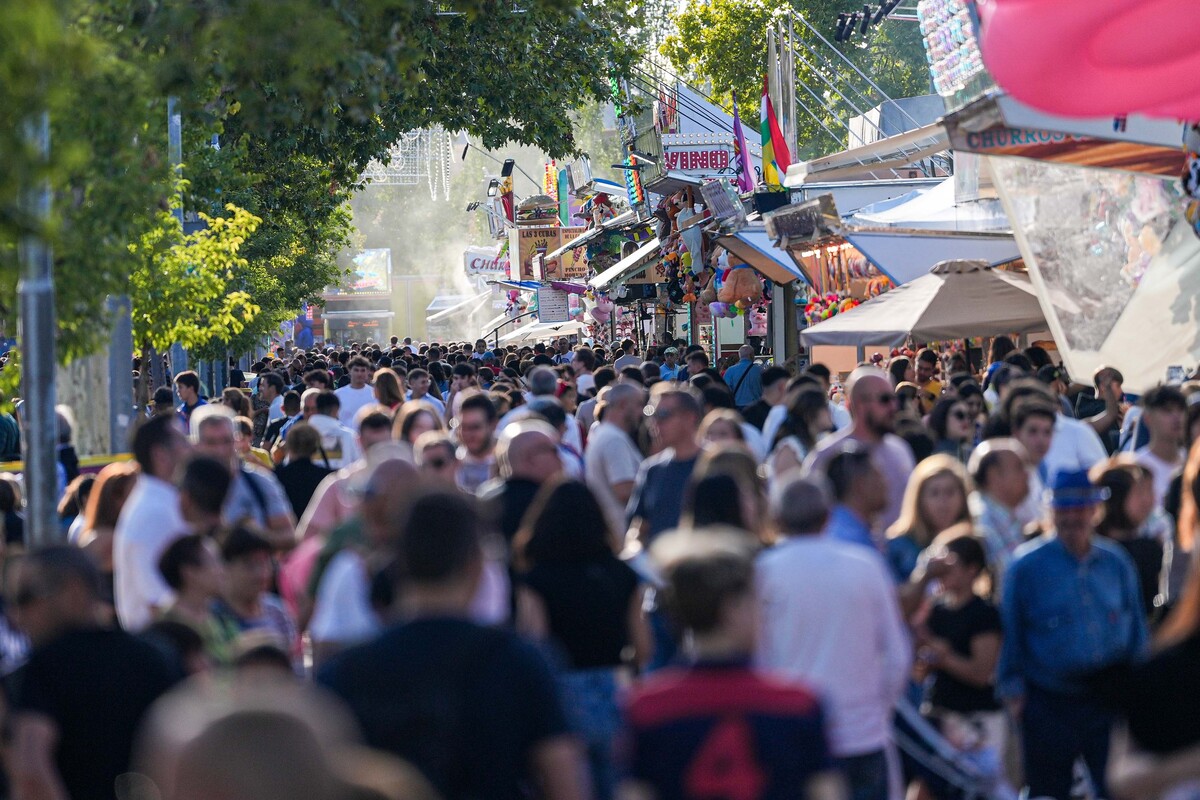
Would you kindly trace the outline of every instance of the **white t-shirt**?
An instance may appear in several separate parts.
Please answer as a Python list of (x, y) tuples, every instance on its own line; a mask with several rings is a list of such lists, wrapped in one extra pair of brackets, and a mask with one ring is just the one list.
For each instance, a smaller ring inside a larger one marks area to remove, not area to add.
[(114, 535), (113, 556), (115, 601), (118, 618), (123, 628), (132, 633), (139, 632), (152, 622), (152, 607), (163, 608), (170, 603), (174, 595), (159, 572), (158, 561), (171, 542), (189, 532), (181, 513), (178, 491), (172, 484), (149, 475), (141, 474), (121, 512)]
[(816, 690), (826, 700), (830, 746), (834, 756), (847, 757), (879, 751), (890, 741), (893, 708), (905, 688), (911, 664), (911, 646), (898, 606), (894, 584), (881, 557), (862, 547), (816, 535), (790, 538), (760, 555), (756, 562), (756, 592), (760, 609), (760, 632), (756, 657), (757, 665), (792, 680), (800, 680)]
[(315, 608), (310, 627), (310, 633), (314, 642), (329, 642), (347, 646), (365, 641), (376, 635), (382, 628), (381, 622), (370, 605), (369, 598), (370, 589), (365, 565), (360, 555), (352, 549), (344, 549), (333, 557), (321, 578), (315, 603)]
[(318, 452), (314, 457), (314, 461), (323, 465), (327, 457), (329, 468), (338, 469), (348, 466), (360, 458), (361, 454), (356, 438), (352, 431), (333, 418), (323, 414), (315, 414), (306, 421), (315, 428), (321, 436), (321, 443), (324, 453)]
[(609, 520), (610, 528), (619, 533), (623, 533), (626, 527), (625, 505), (618, 500), (612, 490), (614, 484), (635, 480), (643, 459), (632, 439), (626, 432), (611, 422), (602, 422), (596, 425), (589, 438), (585, 456), (585, 467), (586, 483), (593, 492)]
[(592, 373), (582, 373), (576, 376), (576, 386), (578, 395), (582, 396), (595, 390), (595, 381)]
[(1135, 451), (1135, 458), (1137, 463), (1149, 470), (1153, 479), (1156, 504), (1160, 509), (1168, 492), (1173, 478), (1183, 467), (1186, 456), (1184, 452), (1180, 451), (1178, 459), (1173, 463), (1164, 461), (1150, 450), (1149, 445)]
[(1067, 416), (1059, 412), (1056, 418), (1051, 444), (1043, 461), (1048, 478), (1052, 478), (1057, 472), (1065, 470), (1078, 471), (1086, 471), (1107, 458), (1107, 453), (1100, 437), (1088, 423)]
[(339, 413), (339, 422), (353, 431), (355, 418), (360, 409), (375, 402), (373, 387), (366, 385), (359, 389), (354, 389), (349, 384), (335, 390), (335, 394), (338, 398), (340, 404)]

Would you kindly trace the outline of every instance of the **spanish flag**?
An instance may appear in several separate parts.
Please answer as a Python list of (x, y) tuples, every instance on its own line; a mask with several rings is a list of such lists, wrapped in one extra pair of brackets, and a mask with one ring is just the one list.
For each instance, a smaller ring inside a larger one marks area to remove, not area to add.
[(768, 78), (764, 74), (760, 124), (762, 147), (763, 182), (768, 186), (782, 186), (782, 179), (791, 163), (789, 149), (778, 122), (768, 91)]

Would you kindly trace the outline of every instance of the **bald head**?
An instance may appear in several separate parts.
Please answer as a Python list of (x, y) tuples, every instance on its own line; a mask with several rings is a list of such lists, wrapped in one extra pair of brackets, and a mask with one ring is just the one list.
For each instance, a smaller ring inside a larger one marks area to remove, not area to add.
[(847, 398), (852, 403), (859, 402), (864, 399), (872, 400), (881, 391), (892, 391), (892, 385), (887, 373), (873, 367), (860, 367), (852, 372), (847, 380), (846, 385)]
[(754, 354), (754, 348), (748, 345), (744, 345), (739, 348), (739, 358), (743, 360), (749, 360), (753, 358)]
[(497, 463), (501, 477), (524, 479), (541, 483), (561, 471), (561, 462), (557, 454), (558, 436), (554, 428), (542, 420), (524, 419), (506, 426), (498, 442), (496, 451)]
[(792, 535), (808, 535), (820, 533), (824, 528), (833, 505), (833, 495), (828, 482), (819, 472), (802, 476), (796, 469), (773, 486), (769, 499), (772, 518), (780, 531)]

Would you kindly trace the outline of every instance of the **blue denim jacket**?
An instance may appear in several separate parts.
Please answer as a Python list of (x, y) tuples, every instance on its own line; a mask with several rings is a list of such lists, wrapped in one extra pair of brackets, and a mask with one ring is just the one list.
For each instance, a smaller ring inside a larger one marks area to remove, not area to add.
[(1027, 683), (1052, 692), (1079, 693), (1083, 688), (1077, 679), (1086, 672), (1117, 661), (1135, 659), (1145, 654), (1149, 634), (1140, 604), (1138, 580), (1131, 559), (1120, 546), (1094, 536), (1087, 556), (1081, 560), (1069, 553), (1059, 539), (1051, 533), (1019, 549), (1005, 577), (1002, 606), (1003, 644), (998, 668), (997, 693), (1003, 699), (1023, 695)]

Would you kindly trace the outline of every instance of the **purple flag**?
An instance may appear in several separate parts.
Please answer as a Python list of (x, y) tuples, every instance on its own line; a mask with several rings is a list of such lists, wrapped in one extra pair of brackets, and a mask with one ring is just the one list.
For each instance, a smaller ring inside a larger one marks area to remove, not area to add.
[(739, 193), (753, 192), (755, 188), (754, 172), (742, 126), (736, 102), (736, 92), (733, 96), (734, 124), (733, 128), (735, 155), (737, 163), (737, 176), (736, 183)]

